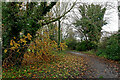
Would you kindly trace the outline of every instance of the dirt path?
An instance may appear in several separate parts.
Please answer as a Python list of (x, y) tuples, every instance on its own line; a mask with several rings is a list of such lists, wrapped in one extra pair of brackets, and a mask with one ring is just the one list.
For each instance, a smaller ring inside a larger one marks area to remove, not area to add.
[(83, 54), (79, 52), (74, 52), (70, 51), (69, 53), (70, 53), (80, 56), (84, 57), (84, 58), (92, 72), (91, 73), (87, 72), (85, 73), (88, 75), (93, 78), (101, 78), (99, 77), (104, 78), (120, 78), (120, 64), (117, 63), (113, 61), (98, 57), (94, 55), (84, 54)]

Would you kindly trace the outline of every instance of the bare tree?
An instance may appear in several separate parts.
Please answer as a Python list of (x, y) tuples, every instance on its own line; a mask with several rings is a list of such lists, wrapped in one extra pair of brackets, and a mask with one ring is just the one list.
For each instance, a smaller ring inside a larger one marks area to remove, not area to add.
[[(61, 42), (61, 22), (62, 22), (62, 20), (64, 20), (66, 17), (65, 17), (66, 14), (69, 13), (71, 10), (75, 6), (75, 2), (74, 3), (72, 2), (72, 3), (69, 3), (69, 2), (57, 2), (57, 4), (53, 7), (53, 9), (51, 10), (51, 12), (48, 13), (50, 15), (48, 17), (51, 17), (52, 16), (53, 18), (61, 17), (61, 19), (59, 19), (57, 24), (58, 24), (58, 46), (60, 48), (60, 42)], [(62, 17), (61, 16), (62, 16)]]

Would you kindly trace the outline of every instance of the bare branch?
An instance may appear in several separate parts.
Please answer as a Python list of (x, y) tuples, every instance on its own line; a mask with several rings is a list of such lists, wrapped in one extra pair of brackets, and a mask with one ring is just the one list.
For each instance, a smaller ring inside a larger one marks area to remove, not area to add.
[[(71, 8), (66, 12), (62, 15), (58, 17), (57, 18), (44, 23), (42, 23), (42, 25), (46, 25), (56, 21), (60, 19), (66, 15), (66, 14), (72, 10), (75, 5), (76, 2), (74, 2)], [(40, 23), (39, 21), (38, 23)]]

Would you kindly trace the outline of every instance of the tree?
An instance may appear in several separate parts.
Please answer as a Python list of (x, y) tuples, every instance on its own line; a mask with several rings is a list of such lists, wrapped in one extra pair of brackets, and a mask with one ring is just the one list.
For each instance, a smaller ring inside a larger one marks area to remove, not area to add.
[[(71, 9), (73, 9), (73, 7), (74, 7), (76, 2), (72, 3), (66, 2), (57, 2), (57, 3), (52, 9), (50, 13), (51, 14), (53, 14), (49, 17), (55, 17), (53, 18), (59, 17), (67, 13), (69, 12), (67, 11), (68, 9), (70, 13)], [(60, 47), (60, 43), (62, 39), (61, 36), (62, 38), (61, 33), (62, 33), (61, 30), (61, 24), (62, 20), (66, 17), (65, 16), (63, 17), (57, 21), (57, 26), (58, 24), (57, 28), (58, 26), (58, 31), (57, 35), (58, 33), (58, 39), (57, 37), (58, 41), (57, 39), (58, 47), (59, 49)], [(68, 5), (71, 4), (71, 6)]]
[(106, 24), (106, 22), (107, 21), (103, 20), (106, 9), (105, 6), (103, 9), (102, 6), (98, 5), (90, 4), (92, 5), (88, 5), (82, 4), (84, 5), (80, 5), (78, 10), (79, 10), (80, 13), (82, 17), (81, 19), (75, 21), (77, 22), (73, 23), (76, 27), (80, 27), (79, 30), (83, 33), (86, 38), (86, 40), (93, 41), (97, 43), (98, 43), (99, 39), (101, 38), (101, 34), (102, 26)]
[[(2, 5), (3, 9), (2, 7), (2, 15), (3, 13), (2, 19), (3, 27), (2, 25), (3, 29), (3, 33), (2, 31), (3, 35), (3, 50), (10, 47), (10, 40), (14, 37), (18, 38), (19, 40), (20, 38), (20, 32), (22, 32), (26, 35), (28, 33), (30, 33), (34, 38), (34, 34), (35, 35), (37, 30), (44, 25), (38, 24), (38, 20), (42, 20), (44, 16), (48, 12), (49, 12), (52, 7), (57, 3), (55, 2), (50, 2), (52, 3), (48, 6), (47, 7), (47, 2), (41, 2), (39, 6), (38, 7), (38, 2), (32, 2), (25, 4), (24, 3), (20, 2), (7, 2), (9, 3), (4, 2)], [(12, 58), (11, 61), (16, 64), (21, 65), (21, 62), (23, 58), (24, 53), (27, 48), (27, 47), (23, 49), (21, 49), (22, 53), (21, 51), (22, 54), (20, 55), (16, 53), (14, 54), (12, 54)], [(3, 54), (3, 60), (10, 55), (9, 54), (8, 52), (7, 54)], [(27, 44), (31, 43), (30, 42), (29, 40)], [(19, 57), (15, 57), (17, 56), (19, 55)], [(19, 58), (20, 60), (17, 59)], [(24, 6), (22, 5), (24, 4)], [(36, 6), (37, 4), (37, 8)]]
[[(36, 31), (43, 26), (49, 24), (58, 20), (65, 16), (65, 14), (66, 14), (72, 9), (70, 9), (65, 13), (62, 15), (58, 17), (53, 19), (49, 19), (49, 20), (44, 17), (47, 13), (48, 12), (51, 10), (54, 5), (56, 5), (57, 2), (50, 2), (49, 6), (47, 3), (48, 2), (27, 2), (26, 4), (23, 2), (4, 2), (2, 5), (3, 9), (2, 7), (2, 19), (3, 27), (2, 25), (3, 31), (2, 29), (3, 36), (2, 36), (4, 44), (3, 42), (3, 49), (2, 51), (4, 51), (4, 49), (6, 49), (10, 47), (10, 43), (9, 45), (11, 39), (16, 38), (17, 38), (16, 41), (20, 39), (21, 35), (20, 33), (24, 33), (22, 34), (27, 35), (29, 32), (32, 36), (32, 41), (35, 37)], [(22, 54), (15, 53), (11, 53), (12, 55), (8, 54), (11, 52), (7, 52), (6, 54), (3, 54), (3, 60), (9, 56), (12, 56), (11, 59), (12, 62), (17, 65), (21, 65), (22, 60), (25, 52), (27, 48), (27, 47), (20, 49), (21, 53)], [(31, 41), (28, 41), (27, 44), (29, 45)], [(1, 52), (3, 53), (5, 52)]]

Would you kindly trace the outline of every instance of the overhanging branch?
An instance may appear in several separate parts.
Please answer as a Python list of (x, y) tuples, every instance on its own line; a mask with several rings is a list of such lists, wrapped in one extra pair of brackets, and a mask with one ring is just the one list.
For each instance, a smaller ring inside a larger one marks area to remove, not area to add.
[[(42, 23), (42, 26), (45, 25), (49, 24), (58, 20), (65, 16), (68, 12), (70, 12), (71, 9), (73, 9), (73, 7), (74, 7), (76, 2), (74, 2), (71, 8), (66, 12), (61, 16), (58, 17), (54, 19), (44, 23)], [(38, 23), (40, 23), (39, 21)]]

